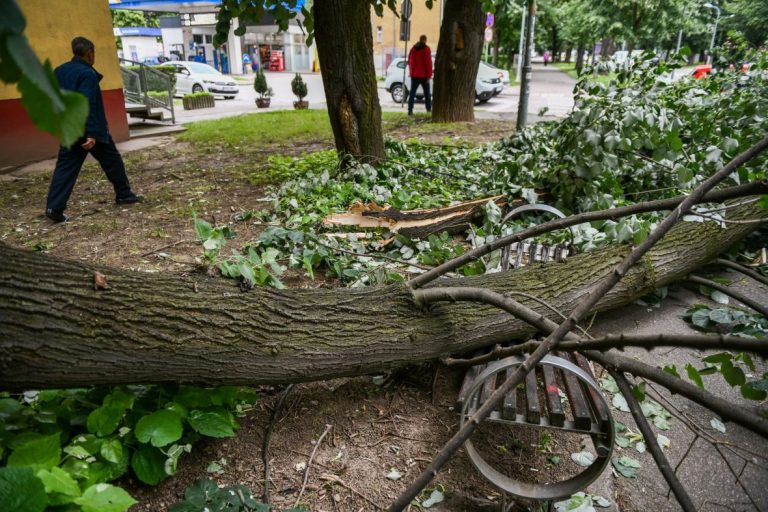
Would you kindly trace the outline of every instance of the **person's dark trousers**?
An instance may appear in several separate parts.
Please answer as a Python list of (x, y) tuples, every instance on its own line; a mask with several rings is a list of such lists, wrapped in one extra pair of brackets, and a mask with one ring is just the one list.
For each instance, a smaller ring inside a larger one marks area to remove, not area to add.
[[(63, 212), (66, 208), (68, 201), (76, 182), (83, 163), (89, 153), (77, 143), (71, 148), (60, 148), (56, 165), (50, 185), (47, 201), (47, 209), (56, 212)], [(107, 177), (114, 187), (116, 198), (124, 198), (132, 194), (122, 158), (111, 137), (108, 142), (97, 142), (90, 152), (99, 163)]]
[(411, 88), (409, 92), (408, 105), (408, 112), (409, 114), (413, 113), (414, 103), (417, 90), (420, 84), (424, 93), (426, 109), (427, 112), (431, 112), (432, 107), (430, 86), (428, 78), (411, 78)]

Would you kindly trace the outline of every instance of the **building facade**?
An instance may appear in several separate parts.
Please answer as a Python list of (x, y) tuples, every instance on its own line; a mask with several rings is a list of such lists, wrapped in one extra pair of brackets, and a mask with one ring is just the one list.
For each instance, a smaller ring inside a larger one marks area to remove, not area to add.
[[(64, 7), (52, 9), (50, 0), (16, 0), (26, 19), (25, 35), (41, 61), (49, 60), (54, 68), (72, 58), (71, 41), (74, 37), (83, 36), (93, 41), (96, 47), (96, 62), (94, 67), (104, 76), (100, 84), (111, 134), (116, 141), (126, 140), (129, 134), (124, 105), (122, 80), (116, 52), (109, 5), (104, 0), (69, 0)], [(36, 129), (21, 102), (21, 96), (15, 85), (0, 84), (0, 168), (18, 165), (55, 156), (59, 146), (55, 138)]]
[(374, 63), (377, 74), (383, 76), (393, 59), (406, 56), (409, 49), (417, 42), (420, 35), (426, 35), (428, 39), (428, 44), (435, 53), (439, 38), (444, 0), (435, 0), (432, 9), (428, 9), (423, 1), (416, 0), (412, 2), (412, 9), (409, 40), (405, 42), (400, 40), (401, 20), (389, 9), (385, 7), (383, 17), (378, 17), (372, 9), (371, 20), (373, 35), (373, 47)]

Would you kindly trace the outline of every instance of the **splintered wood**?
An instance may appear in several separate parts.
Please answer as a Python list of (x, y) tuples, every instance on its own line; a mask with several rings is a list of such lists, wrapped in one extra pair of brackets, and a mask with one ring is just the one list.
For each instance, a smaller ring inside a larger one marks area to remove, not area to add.
[(326, 225), (333, 225), (356, 226), (362, 228), (382, 228), (414, 238), (425, 238), (431, 234), (446, 231), (453, 232), (465, 229), (471, 220), (482, 216), (484, 205), (489, 201), (495, 202), (500, 208), (507, 204), (504, 196), (500, 195), (461, 203), (442, 208), (428, 209), (402, 210), (389, 206), (384, 207), (374, 202), (365, 204), (358, 202), (354, 203), (348, 212), (339, 214), (330, 214), (322, 221)]

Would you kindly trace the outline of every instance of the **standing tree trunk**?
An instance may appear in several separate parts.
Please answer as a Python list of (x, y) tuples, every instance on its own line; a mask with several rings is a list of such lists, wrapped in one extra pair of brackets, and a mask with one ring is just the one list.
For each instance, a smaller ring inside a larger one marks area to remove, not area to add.
[(577, 44), (577, 53), (576, 57), (575, 68), (577, 72), (577, 75), (581, 75), (584, 65), (584, 55), (586, 50), (584, 44)]
[[(0, 244), (0, 378), (0, 389), (7, 391), (113, 384), (174, 382), (212, 385), (286, 383), (372, 373), (524, 337), (536, 329), (496, 308), (470, 303), (418, 305), (406, 283), (362, 289), (255, 289), (242, 293), (232, 281), (199, 275), (184, 277), (100, 268), (111, 288), (94, 291), (94, 268), (81, 263), (64, 261)], [(597, 311), (618, 307), (680, 278), (707, 263), (755, 229), (755, 224), (731, 224), (722, 229), (715, 222), (679, 224), (596, 305)], [(594, 285), (612, 272), (630, 249), (626, 246), (614, 246), (596, 253), (579, 254), (562, 262), (467, 278), (441, 279), (430, 285), (483, 287), (501, 293), (517, 290), (535, 295), (567, 315)], [(751, 204), (733, 211), (736, 218), (768, 220), (768, 212)], [(547, 317), (552, 314), (545, 306), (526, 299), (525, 303)]]
[(381, 123), (381, 113), (372, 50), (372, 31), (369, 2), (358, 0), (315, 0), (313, 8), (316, 40), (328, 110), (337, 150), (342, 155), (349, 155), (359, 161), (374, 163), (384, 159), (384, 147)]
[(483, 42), (483, 14), (480, 0), (446, 0), (435, 65), (433, 119), (437, 122), (474, 122), (475, 83)]

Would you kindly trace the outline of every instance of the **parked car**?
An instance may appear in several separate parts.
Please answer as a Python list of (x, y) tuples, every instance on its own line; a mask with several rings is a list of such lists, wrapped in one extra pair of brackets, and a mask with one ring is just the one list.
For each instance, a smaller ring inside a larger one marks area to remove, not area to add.
[(159, 56), (147, 57), (141, 60), (141, 64), (152, 65), (159, 65), (171, 61), (168, 57), (161, 55), (157, 55)]
[(501, 80), (503, 85), (508, 86), (510, 83), (510, 74), (508, 70), (502, 69), (497, 67), (492, 64), (481, 61), (481, 67), (483, 64), (491, 69), (496, 72), (498, 76)]
[[(397, 103), (402, 102), (404, 93), (406, 101), (411, 81), (405, 58), (398, 58), (393, 61), (387, 69), (384, 85), (385, 89), (390, 93), (393, 100)], [(502, 92), (504, 85), (497, 72), (497, 68), (493, 68), (489, 65), (481, 61), (479, 67), (475, 85), (476, 101), (483, 103)], [(416, 94), (417, 100), (423, 100), (423, 92), (419, 89)], [(403, 88), (403, 72), (405, 69), (405, 82), (407, 85)], [(432, 88), (432, 81), (430, 81), (430, 88)]]
[(223, 74), (211, 66), (202, 63), (187, 61), (173, 61), (169, 63), (176, 68), (176, 95), (183, 95), (189, 93), (208, 92), (218, 96), (222, 96), (226, 99), (232, 99), (238, 94), (239, 89), (236, 83), (229, 77)]
[(694, 79), (699, 79), (704, 77), (708, 75), (712, 71), (713, 67), (711, 64), (702, 65), (696, 66), (692, 75)]

